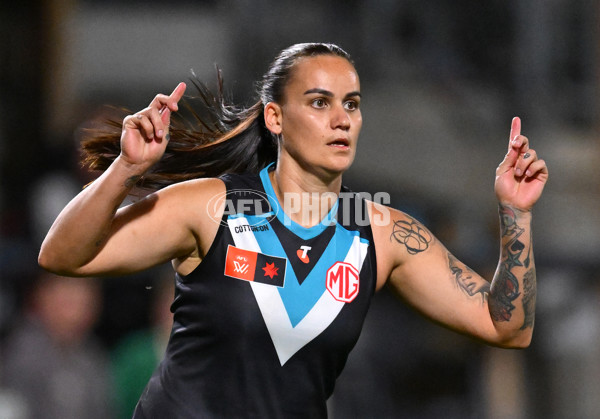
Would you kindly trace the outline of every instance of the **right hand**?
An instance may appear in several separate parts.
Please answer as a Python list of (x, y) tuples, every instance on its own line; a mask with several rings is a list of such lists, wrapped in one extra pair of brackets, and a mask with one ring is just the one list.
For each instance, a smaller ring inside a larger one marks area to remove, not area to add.
[(121, 159), (133, 166), (139, 167), (139, 175), (147, 170), (161, 158), (167, 146), (171, 112), (178, 111), (178, 103), (185, 91), (186, 85), (182, 81), (170, 95), (158, 94), (146, 108), (132, 115), (127, 116), (124, 120), (120, 143), (121, 147)]

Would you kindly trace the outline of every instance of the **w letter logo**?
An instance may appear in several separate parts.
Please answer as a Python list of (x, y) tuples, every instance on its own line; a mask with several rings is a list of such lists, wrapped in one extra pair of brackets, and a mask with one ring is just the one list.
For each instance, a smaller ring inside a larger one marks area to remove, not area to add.
[(244, 274), (245, 273), (248, 271), (249, 264), (247, 263), (241, 263), (237, 261), (234, 261), (234, 271), (240, 273)]
[(353, 265), (343, 262), (337, 262), (327, 270), (326, 277), (326, 286), (328, 290), (336, 300), (348, 303), (354, 300), (359, 291), (359, 272)]

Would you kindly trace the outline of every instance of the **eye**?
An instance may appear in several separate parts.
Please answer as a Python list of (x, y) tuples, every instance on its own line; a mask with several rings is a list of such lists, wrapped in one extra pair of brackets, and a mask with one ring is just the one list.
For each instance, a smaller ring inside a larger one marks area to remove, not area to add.
[(344, 103), (344, 108), (350, 111), (353, 111), (358, 109), (359, 108), (359, 104), (357, 101), (353, 100), (349, 100), (345, 102)]
[(325, 99), (321, 98), (316, 98), (311, 103), (313, 107), (320, 109), (325, 107), (326, 105), (327, 104)]

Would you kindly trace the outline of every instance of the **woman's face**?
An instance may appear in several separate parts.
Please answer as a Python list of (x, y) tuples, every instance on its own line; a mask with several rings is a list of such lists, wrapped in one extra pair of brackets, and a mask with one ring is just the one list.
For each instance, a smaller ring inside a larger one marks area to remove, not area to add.
[(344, 58), (331, 55), (319, 55), (312, 57), (304, 57), (298, 60), (291, 72), (291, 76), (284, 90), (280, 121), (281, 137), (280, 158), (290, 156), (303, 166), (323, 171), (329, 174), (338, 174), (348, 169), (353, 162), (362, 121), (360, 107), (360, 87), (359, 78), (353, 65)]

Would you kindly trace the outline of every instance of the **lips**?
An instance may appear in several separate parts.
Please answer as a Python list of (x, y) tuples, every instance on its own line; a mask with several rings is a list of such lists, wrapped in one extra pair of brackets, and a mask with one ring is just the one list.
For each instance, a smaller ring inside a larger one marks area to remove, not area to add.
[(328, 146), (341, 147), (348, 147), (349, 145), (349, 141), (345, 138), (339, 138), (327, 143)]

